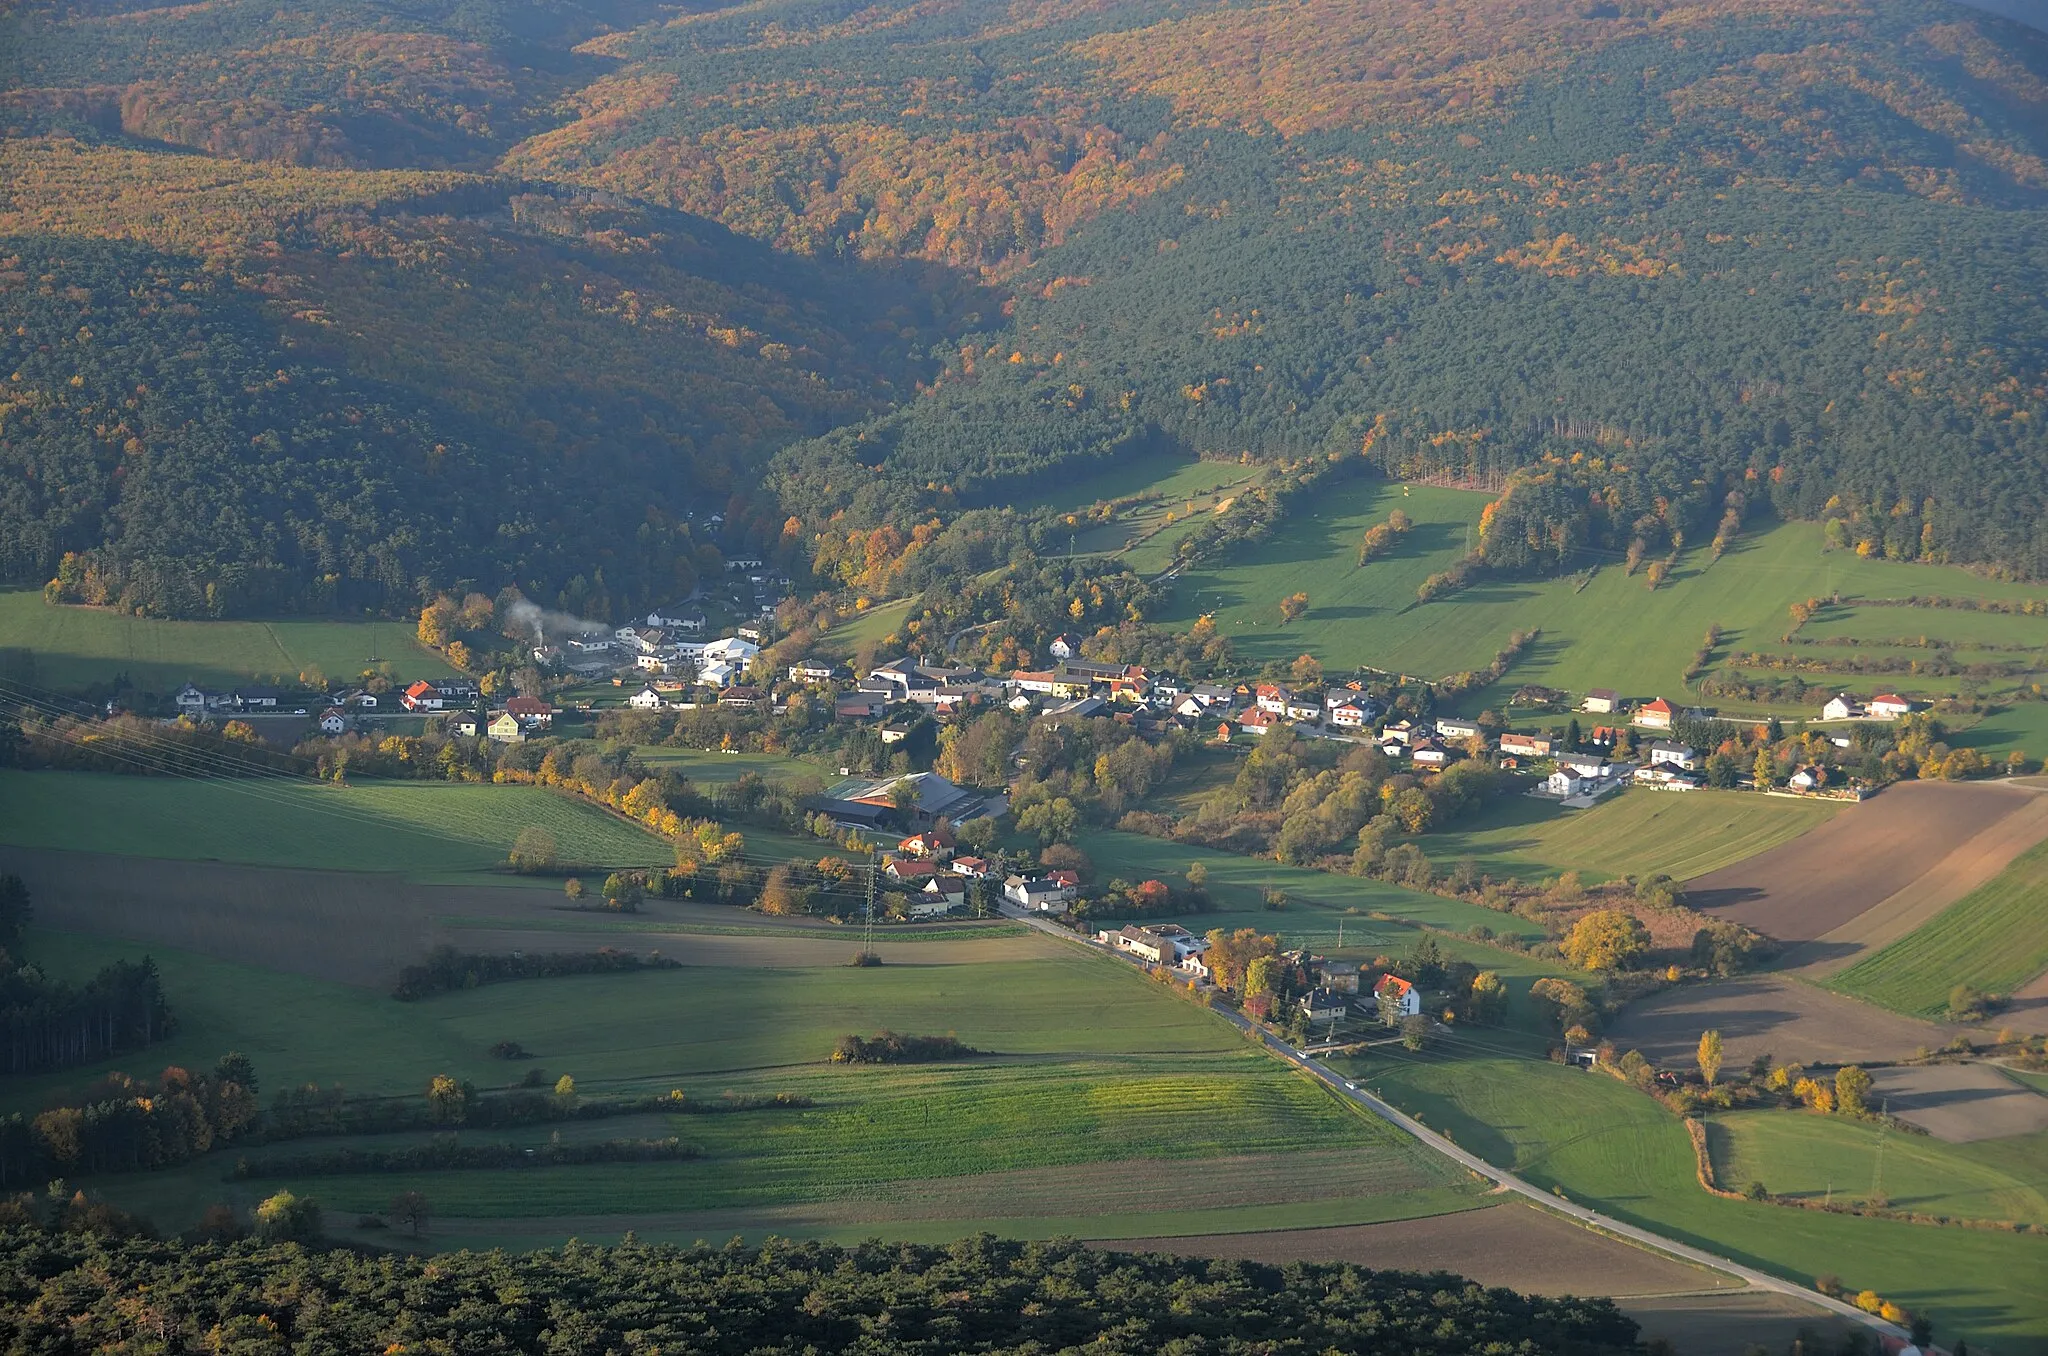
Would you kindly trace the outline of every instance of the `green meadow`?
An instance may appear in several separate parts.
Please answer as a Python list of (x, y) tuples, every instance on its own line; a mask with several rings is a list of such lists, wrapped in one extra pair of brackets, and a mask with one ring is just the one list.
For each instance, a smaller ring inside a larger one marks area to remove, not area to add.
[[(188, 681), (216, 687), (260, 679), (294, 680), (313, 667), (332, 680), (348, 680), (375, 666), (407, 679), (453, 674), (445, 660), (417, 645), (411, 625), (401, 621), (171, 621), (137, 617), (103, 609), (45, 604), (39, 590), (0, 591), (0, 673), (47, 689), (69, 690), (125, 676), (141, 691), (167, 697)], [(27, 666), (17, 652), (28, 651)]]
[(1711, 790), (1679, 793), (1629, 788), (1585, 810), (1564, 810), (1552, 801), (1523, 796), (1505, 796), (1458, 828), (1425, 835), (1419, 844), (1440, 868), (1470, 859), (1484, 875), (1529, 880), (1573, 869), (1589, 882), (1662, 873), (1683, 881), (1744, 860), (1814, 828), (1839, 812), (1838, 804)]
[[(1230, 1026), (1110, 958), (1018, 937), (997, 960), (884, 968), (725, 966), (501, 984), (404, 1005), (373, 993), (171, 951), (155, 952), (180, 1029), (145, 1054), (9, 1086), (0, 1110), (31, 1108), (113, 1066), (144, 1072), (172, 1062), (203, 1067), (226, 1048), (250, 1054), (267, 1089), (317, 1081), (368, 1094), (417, 1093), (439, 1072), (497, 1087), (537, 1068), (546, 1083), (569, 1073), (583, 1095), (630, 1088), (712, 1100), (727, 1092), (799, 1092), (814, 1103), (803, 1110), (637, 1117), (560, 1127), (566, 1139), (674, 1134), (705, 1151), (702, 1160), (488, 1172), (406, 1173), (222, 1183), (227, 1153), (170, 1172), (86, 1179), (82, 1185), (178, 1227), (216, 1199), (248, 1204), (282, 1185), (316, 1196), (337, 1216), (380, 1211), (398, 1189), (424, 1189), (438, 1216), (477, 1220), (566, 1216), (618, 1233), (645, 1215), (688, 1235), (690, 1211), (752, 1212), (756, 1227), (785, 1228), (775, 1209), (814, 1213), (812, 1233), (870, 1218), (953, 1237), (992, 1217), (1039, 1217), (1041, 1231), (1115, 1233), (1189, 1206), (1312, 1207), (1309, 1218), (1343, 1223), (1469, 1208), (1479, 1202), (1467, 1176), (1248, 1045)], [(952, 1034), (986, 1055), (943, 1065), (856, 1068), (828, 1063), (839, 1034), (883, 1029)], [(28, 950), (59, 975), (82, 975), (133, 946), (37, 930)], [(270, 1153), (411, 1143), (416, 1135), (305, 1141)], [(496, 1062), (486, 1052), (498, 1040), (520, 1041), (533, 1061)], [(493, 1141), (540, 1142), (554, 1130), (467, 1133)], [(1218, 1207), (1204, 1228), (1244, 1228), (1243, 1214)], [(1129, 1162), (1070, 1185), (1062, 1171)]]
[(1829, 986), (1901, 1012), (1934, 1018), (1944, 1014), (1952, 987), (1966, 983), (1986, 993), (2011, 993), (2048, 969), (2048, 915), (2044, 915), (2044, 900), (2048, 900), (2048, 843), (2022, 853), (1998, 875), (1914, 931), (1826, 979)]
[(1758, 1180), (1774, 1195), (1816, 1200), (1865, 1201), (1880, 1192), (1892, 1209), (1957, 1218), (2024, 1223), (2036, 1229), (2048, 1228), (2048, 1133), (1955, 1144), (1843, 1118), (1779, 1111), (1747, 1111), (1714, 1117), (1709, 1124), (1709, 1143), (1719, 1180), (1737, 1191)]
[[(1272, 537), (1230, 560), (1190, 571), (1179, 580), (1165, 623), (1182, 627), (1207, 613), (1253, 662), (1286, 661), (1309, 651), (1334, 671), (1358, 666), (1430, 678), (1484, 667), (1515, 631), (1540, 630), (1541, 636), (1503, 682), (1465, 702), (1473, 710), (1500, 703), (1518, 685), (1537, 683), (1576, 693), (1605, 686), (1635, 697), (1684, 695), (1683, 673), (1711, 624), (1724, 630), (1713, 661), (1722, 666), (1731, 650), (1781, 651), (1791, 603), (1841, 592), (1852, 605), (1825, 613), (1808, 626), (1813, 638), (1850, 635), (1871, 642), (1927, 635), (1953, 641), (1961, 651), (1989, 643), (2048, 649), (2048, 617), (2010, 617), (1946, 609), (1855, 607), (1854, 599), (1934, 595), (2005, 599), (2041, 598), (2039, 586), (1990, 580), (1957, 568), (1882, 561), (1822, 550), (1818, 524), (1757, 522), (1715, 562), (1703, 546), (1684, 553), (1666, 582), (1654, 592), (1615, 563), (1601, 564), (1589, 574), (1537, 580), (1489, 579), (1431, 604), (1415, 602), (1416, 586), (1466, 553), (1489, 495), (1359, 478), (1340, 485), (1284, 522)], [(1390, 554), (1363, 567), (1356, 565), (1357, 544), (1367, 528), (1399, 507), (1416, 525)], [(1804, 676), (1815, 689), (1916, 687), (1910, 676), (1858, 677), (1823, 672)], [(1278, 600), (1298, 590), (1310, 595), (1309, 611), (1290, 625), (1279, 618)], [(1848, 647), (1800, 646), (1798, 653), (1827, 662), (1859, 653)], [(2045, 719), (2012, 729), (2017, 737), (2035, 736)], [(1928, 680), (1932, 693), (1955, 680)]]
[(735, 782), (749, 773), (768, 780), (809, 777), (822, 778), (828, 774), (821, 767), (781, 755), (738, 751), (730, 752), (677, 748), (659, 745), (639, 745), (634, 748), (635, 755), (651, 768), (675, 772), (697, 783), (712, 785)]
[(662, 839), (595, 807), (538, 787), (393, 782), (338, 785), (287, 779), (198, 779), (90, 773), (0, 770), (0, 842), (12, 846), (188, 860), (216, 860), (268, 866), (423, 873), (478, 872), (500, 868), (520, 830), (535, 825), (554, 834), (562, 861), (605, 865), (668, 866), (674, 853)]
[(1692, 1147), (1680, 1121), (1654, 1101), (1614, 1078), (1563, 1068), (1537, 1058), (1407, 1056), (1403, 1053), (1337, 1063), (1350, 1075), (1473, 1152), (1575, 1202), (1798, 1281), (1832, 1273), (1853, 1291), (1868, 1288), (1932, 1318), (1940, 1341), (2007, 1356), (2048, 1353), (2048, 1295), (2037, 1282), (2048, 1270), (2048, 1238), (1834, 1215), (1710, 1196), (1697, 1185)]

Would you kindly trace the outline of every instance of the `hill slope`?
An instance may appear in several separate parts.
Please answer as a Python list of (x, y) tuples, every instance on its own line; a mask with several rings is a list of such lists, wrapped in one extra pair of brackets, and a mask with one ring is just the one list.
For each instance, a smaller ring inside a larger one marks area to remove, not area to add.
[[(387, 601), (425, 586), (514, 582), (594, 611), (667, 593), (695, 571), (700, 543), (678, 524), (698, 498), (728, 507), (753, 547), (916, 521), (1014, 497), (1070, 467), (1143, 449), (1266, 454), (1371, 449), (1390, 470), (1481, 484), (1543, 458), (1597, 463), (1619, 519), (1653, 513), (1704, 534), (1732, 490), (1795, 517), (1831, 509), (1874, 552), (2048, 570), (2048, 307), (2048, 36), (1933, 0), (1254, 0), (1248, 3), (763, 0), (693, 12), (485, 0), (395, 10), (330, 0), (282, 11), (243, 0), (153, 9), (115, 1), (0, 14), (0, 259), (5, 456), (36, 492), (0, 512), (0, 574), (39, 583), (68, 551), (87, 552), (95, 594), (181, 614)], [(163, 312), (132, 313), (158, 280), (237, 350), (196, 355)], [(150, 363), (79, 366), (79, 331), (112, 328)]]

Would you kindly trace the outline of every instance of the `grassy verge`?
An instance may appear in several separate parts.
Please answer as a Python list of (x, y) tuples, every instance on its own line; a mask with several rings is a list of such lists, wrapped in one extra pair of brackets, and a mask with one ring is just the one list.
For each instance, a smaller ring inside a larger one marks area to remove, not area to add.
[(2023, 853), (1995, 878), (1964, 897), (1928, 923), (1826, 980), (1829, 986), (1901, 1012), (1925, 1016), (1943, 1015), (1952, 986), (1965, 983), (1987, 993), (2009, 993), (2048, 969), (2048, 927), (2043, 924), (2041, 902), (2048, 889), (2048, 843)]

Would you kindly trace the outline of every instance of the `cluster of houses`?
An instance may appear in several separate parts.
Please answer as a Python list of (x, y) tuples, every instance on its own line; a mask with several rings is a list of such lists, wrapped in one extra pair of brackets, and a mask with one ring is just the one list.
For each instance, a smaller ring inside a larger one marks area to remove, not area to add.
[[(892, 885), (911, 893), (905, 914), (913, 920), (937, 918), (964, 907), (977, 882), (990, 882), (985, 888), (992, 893), (997, 869), (988, 859), (960, 852), (949, 822), (940, 816), (930, 826), (900, 840), (881, 869)], [(1001, 898), (1021, 908), (1040, 913), (1057, 913), (1076, 898), (1081, 887), (1078, 875), (1070, 870), (1055, 870), (1036, 875), (1009, 874), (1000, 881)]]
[[(1389, 1024), (1421, 1013), (1421, 993), (1411, 981), (1390, 972), (1376, 971), (1359, 961), (1330, 958), (1295, 950), (1282, 956), (1295, 973), (1306, 978), (1307, 984), (1291, 1002), (1313, 1024), (1336, 1023), (1365, 1015)], [(1149, 968), (1165, 968), (1206, 984), (1214, 976), (1205, 958), (1210, 942), (1173, 923), (1101, 929), (1094, 934), (1094, 941)], [(1247, 995), (1245, 1010), (1260, 1018), (1271, 1016), (1274, 1001), (1270, 995)]]

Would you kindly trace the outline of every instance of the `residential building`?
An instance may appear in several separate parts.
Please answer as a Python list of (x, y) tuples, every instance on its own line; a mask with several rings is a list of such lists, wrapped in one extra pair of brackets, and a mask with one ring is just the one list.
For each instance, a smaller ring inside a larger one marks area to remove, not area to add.
[(938, 869), (935, 864), (920, 859), (899, 857), (891, 860), (883, 869), (883, 874), (898, 883), (919, 884), (934, 877)]
[(1602, 779), (1597, 775), (1592, 775), (1561, 766), (1546, 779), (1545, 790), (1552, 795), (1565, 798), (1594, 793), (1599, 788)]
[(544, 698), (521, 695), (509, 698), (504, 704), (504, 710), (517, 719), (528, 729), (545, 728), (553, 723), (554, 709)]
[(1886, 693), (1873, 697), (1868, 706), (1869, 713), (1874, 717), (1885, 720), (1893, 720), (1911, 713), (1914, 709), (1914, 703), (1896, 694)]
[(1382, 737), (1405, 746), (1418, 737), (1420, 732), (1414, 722), (1405, 718), (1388, 724), (1382, 729)]
[(956, 846), (956, 840), (949, 827), (939, 823), (932, 828), (903, 839), (896, 846), (900, 854), (921, 859), (942, 862), (953, 856)]
[(1410, 755), (1414, 763), (1421, 766), (1441, 768), (1450, 761), (1450, 751), (1433, 739), (1421, 739), (1414, 742), (1410, 748)]
[(443, 709), (446, 701), (432, 683), (420, 679), (406, 688), (401, 698), (401, 703), (407, 711), (437, 711)]
[(1349, 1012), (1350, 1002), (1348, 996), (1326, 988), (1318, 988), (1300, 996), (1297, 1003), (1310, 1022), (1334, 1022), (1342, 1019)]
[(323, 712), (319, 718), (318, 725), (322, 732), (330, 736), (338, 736), (346, 732), (348, 725), (347, 713), (341, 707), (335, 707)]
[(834, 700), (834, 716), (836, 720), (867, 720), (878, 719), (886, 712), (887, 699), (879, 693), (855, 691), (838, 694)]
[(1501, 734), (1498, 740), (1498, 749), (1502, 754), (1523, 757), (1547, 757), (1552, 751), (1553, 743), (1550, 737), (1509, 732)]
[(195, 685), (188, 682), (179, 690), (174, 699), (177, 708), (181, 714), (197, 716), (203, 714), (209, 706), (217, 704), (217, 700)]
[(1636, 709), (1632, 723), (1649, 729), (1671, 729), (1675, 709), (1661, 697), (1652, 700)]
[(486, 731), (489, 739), (494, 742), (507, 744), (522, 742), (526, 739), (526, 728), (518, 718), (508, 711), (500, 713), (487, 724)]
[(1596, 754), (1564, 754), (1558, 756), (1556, 760), (1557, 767), (1574, 772), (1585, 777), (1599, 778), (1607, 775), (1608, 765), (1607, 761), (1603, 756)]
[(1172, 965), (1178, 962), (1181, 951), (1173, 939), (1146, 928), (1127, 926), (1114, 933), (1106, 934), (1107, 942), (1117, 949), (1136, 956), (1149, 964)]
[(487, 726), (485, 719), (473, 711), (463, 711), (448, 719), (447, 728), (450, 733), (465, 738), (476, 738), (482, 736)]
[(1285, 715), (1291, 694), (1285, 686), (1274, 684), (1259, 684), (1254, 691), (1254, 699), (1257, 710), (1274, 715)]
[(231, 695), (230, 699), (237, 711), (274, 711), (279, 707), (280, 694), (276, 688), (264, 686), (238, 687)]
[(1211, 683), (1195, 684), (1189, 694), (1205, 708), (1221, 705), (1227, 706), (1233, 703), (1234, 692), (1231, 686)]
[(1079, 656), (1081, 641), (1079, 637), (1071, 633), (1063, 633), (1054, 637), (1048, 645), (1048, 653), (1057, 660), (1070, 660)]
[(740, 685), (724, 688), (718, 699), (718, 706), (750, 711), (762, 707), (768, 700), (768, 693), (762, 688)]
[(699, 636), (706, 629), (706, 618), (701, 609), (679, 604), (652, 610), (647, 616), (645, 624), (649, 627), (658, 628)]
[(1362, 967), (1358, 961), (1337, 959), (1325, 959), (1317, 961), (1322, 987), (1333, 992), (1356, 995), (1360, 987)]
[(644, 686), (627, 700), (628, 707), (638, 710), (659, 710), (665, 704), (662, 694), (650, 685)]
[(1327, 715), (1328, 723), (1336, 728), (1359, 729), (1365, 727), (1371, 719), (1372, 712), (1369, 704), (1348, 701), (1329, 708)]
[(723, 662), (733, 665), (735, 669), (742, 669), (760, 653), (760, 647), (753, 642), (737, 636), (733, 636), (711, 642), (704, 647), (702, 657), (706, 662)]
[(1621, 699), (1613, 689), (1597, 688), (1589, 691), (1586, 695), (1582, 708), (1586, 712), (1597, 714), (1613, 714), (1621, 708)]
[(1687, 771), (1696, 770), (1700, 761), (1698, 752), (1690, 746), (1676, 741), (1656, 740), (1648, 746), (1648, 760), (1651, 766), (1668, 766)]
[(1448, 740), (1466, 740), (1479, 736), (1480, 728), (1476, 722), (1460, 718), (1451, 718), (1441, 717), (1436, 720), (1436, 731), (1439, 737)]
[(787, 671), (789, 682), (826, 683), (852, 676), (845, 666), (826, 659), (805, 659), (791, 665)]
[(1859, 718), (1864, 714), (1861, 702), (1848, 694), (1844, 693), (1833, 697), (1823, 706), (1822, 719), (1830, 721), (1839, 721)]
[(1398, 976), (1389, 974), (1382, 977), (1375, 986), (1374, 993), (1382, 1018), (1399, 1018), (1419, 1015), (1421, 1011), (1421, 995), (1411, 982)]
[(950, 864), (953, 871), (970, 881), (986, 878), (990, 871), (990, 863), (984, 858), (969, 855), (954, 858)]
[(1013, 875), (1005, 880), (1004, 895), (1007, 900), (1025, 909), (1040, 912), (1052, 912), (1071, 900), (1072, 896), (1065, 887), (1049, 879), (1028, 879), (1020, 875)]
[(1284, 715), (1291, 721), (1305, 722), (1320, 720), (1324, 709), (1319, 701), (1290, 695), (1285, 704)]

